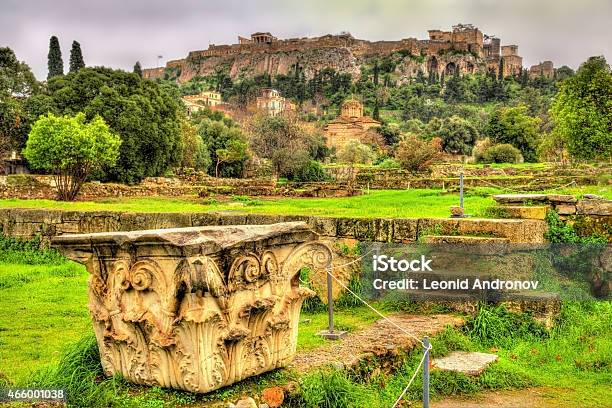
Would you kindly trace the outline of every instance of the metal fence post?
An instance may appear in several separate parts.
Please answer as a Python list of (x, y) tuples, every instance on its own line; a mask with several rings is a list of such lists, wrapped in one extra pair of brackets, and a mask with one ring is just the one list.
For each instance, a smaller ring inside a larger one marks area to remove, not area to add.
[(463, 169), (460, 173), (460, 207), (463, 211), (464, 207), (464, 176)]
[(429, 387), (430, 375), (429, 371), (430, 363), (430, 356), (429, 349), (430, 345), (429, 338), (425, 337), (423, 340), (424, 347), (426, 348), (424, 361), (423, 364), (423, 408), (429, 408)]
[(327, 289), (328, 311), (328, 333), (333, 336), (334, 330), (334, 321), (333, 298), (332, 287), (333, 281), (332, 283), (331, 267), (328, 267), (326, 271), (327, 271)]

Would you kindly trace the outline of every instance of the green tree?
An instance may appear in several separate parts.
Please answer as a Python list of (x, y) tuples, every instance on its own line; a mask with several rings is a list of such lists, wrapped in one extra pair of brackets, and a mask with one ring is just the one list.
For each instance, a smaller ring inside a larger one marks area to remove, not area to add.
[(526, 162), (533, 162), (537, 161), (537, 155), (536, 151), (539, 141), (539, 135), (540, 119), (532, 117), (527, 114), (528, 108), (524, 105), (520, 105), (515, 107), (504, 107), (496, 109), (491, 115), (485, 129), (486, 134), (494, 144), (509, 144), (519, 149)]
[(413, 134), (407, 134), (399, 143), (395, 155), (395, 159), (400, 163), (401, 167), (412, 172), (420, 172), (428, 169), (433, 162), (440, 154), (441, 147), (440, 140), (436, 138), (429, 141), (422, 140)]
[(181, 133), (182, 143), (184, 150), (181, 165), (184, 168), (191, 168), (207, 172), (211, 163), (210, 154), (207, 147), (202, 138), (198, 133), (198, 127), (186, 119), (184, 117), (181, 121)]
[(228, 142), (224, 148), (218, 149), (216, 151), (217, 160), (215, 168), (215, 177), (219, 177), (219, 169), (221, 164), (226, 163), (230, 163), (244, 160), (248, 157), (247, 152), (248, 145), (244, 141), (237, 139), (233, 139), (228, 141)]
[(82, 185), (91, 172), (104, 166), (111, 166), (115, 164), (119, 156), (120, 138), (112, 133), (102, 118), (97, 116), (89, 123), (85, 123), (85, 114), (80, 113), (73, 117), (66, 116), (60, 117), (50, 114), (42, 117), (33, 125), (23, 153), (33, 168), (41, 169), (53, 173), (58, 190), (58, 199), (63, 200), (73, 201), (78, 194)]
[(440, 120), (431, 120), (427, 127), (427, 139), (431, 139), (438, 136), (441, 140), (443, 150), (452, 154), (460, 154), (467, 155), (471, 154), (472, 149), (479, 136), (478, 132), (474, 126), (467, 120), (457, 116), (454, 116)]
[(610, 159), (612, 155), (612, 73), (604, 57), (590, 57), (578, 70), (575, 76), (568, 78), (562, 82), (560, 90), (555, 99), (551, 110), (555, 126), (554, 132), (565, 140), (568, 151), (572, 156), (581, 159)]
[(306, 130), (295, 118), (283, 116), (272, 117), (260, 114), (253, 118), (249, 125), (250, 141), (251, 148), (261, 158), (265, 158), (271, 161), (276, 176), (287, 176), (291, 174), (298, 168), (304, 165), (311, 157), (311, 145), (318, 142), (313, 135)]
[(70, 55), (69, 68), (69, 72), (74, 72), (80, 69), (86, 67), (84, 62), (80, 44), (77, 41), (73, 41), (71, 50)]
[(61, 114), (74, 115), (79, 112), (84, 112), (88, 120), (97, 115), (101, 116), (113, 132), (121, 137), (120, 157), (115, 166), (105, 170), (104, 178), (129, 183), (137, 182), (145, 177), (161, 176), (173, 167), (180, 165), (183, 151), (180, 128), (180, 110), (178, 88), (175, 95), (170, 95), (165, 86), (152, 81), (143, 80), (132, 73), (100, 67), (94, 68), (87, 67), (62, 77), (55, 77), (48, 81), (48, 94), (53, 101), (54, 109)]
[(61, 76), (64, 74), (63, 67), (63, 63), (61, 51), (58, 39), (55, 35), (50, 38), (49, 50), (48, 55), (48, 74), (47, 79), (57, 76)]
[[(198, 129), (199, 134), (209, 150), (210, 158), (210, 162), (216, 164), (209, 169), (209, 174), (217, 176), (226, 176), (237, 177), (242, 176), (244, 164), (248, 158), (248, 155), (241, 156), (237, 154), (240, 146), (246, 145), (246, 138), (239, 127), (234, 123), (231, 122), (225, 123), (222, 118), (213, 119), (205, 117), (199, 122)], [(219, 158), (219, 152), (223, 157)]]
[(29, 126), (27, 111), (25, 104), (30, 96), (37, 92), (39, 88), (38, 84), (28, 65), (22, 62), (18, 61), (14, 53), (10, 48), (0, 47), (0, 158), (11, 150), (20, 148), (25, 143)]
[(141, 64), (139, 61), (137, 61), (134, 66), (133, 69), (133, 73), (137, 74), (140, 78), (143, 78), (143, 74)]

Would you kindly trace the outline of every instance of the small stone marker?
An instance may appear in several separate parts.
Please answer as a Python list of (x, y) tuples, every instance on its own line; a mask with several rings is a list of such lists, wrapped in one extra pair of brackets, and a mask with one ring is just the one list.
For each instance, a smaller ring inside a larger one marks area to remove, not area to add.
[(498, 355), (478, 352), (464, 352), (456, 351), (445, 357), (433, 360), (433, 365), (435, 369), (458, 372), (472, 376), (480, 375), (487, 367), (490, 364), (498, 359)]

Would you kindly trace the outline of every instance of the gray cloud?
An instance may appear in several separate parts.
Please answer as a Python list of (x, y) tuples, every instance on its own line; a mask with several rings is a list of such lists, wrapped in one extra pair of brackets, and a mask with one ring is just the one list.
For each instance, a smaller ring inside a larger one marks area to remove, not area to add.
[(103, 65), (130, 70), (137, 59), (146, 67), (156, 66), (156, 55), (163, 55), (165, 60), (185, 57), (189, 50), (205, 49), (209, 43), (235, 43), (237, 34), (247, 35), (255, 31), (270, 31), (280, 37), (310, 36), (349, 31), (356, 37), (372, 40), (395, 39), (410, 37), (425, 38), (430, 28), (448, 28), (457, 22), (474, 23), (484, 32), (499, 36), (503, 43), (517, 43), (526, 66), (551, 58), (557, 66), (565, 64), (575, 68), (590, 55), (605, 55), (612, 58), (612, 2), (605, 0), (515, 0), (511, 1), (485, 0), (262, 0), (249, 1), (229, 0), (145, 0), (69, 1), (1, 0), (0, 5), (0, 45), (13, 47), (19, 59), (28, 62), (39, 79), (46, 78), (46, 60), (49, 36), (58, 35), (67, 67), (70, 43), (74, 40), (80, 41), (87, 66)]

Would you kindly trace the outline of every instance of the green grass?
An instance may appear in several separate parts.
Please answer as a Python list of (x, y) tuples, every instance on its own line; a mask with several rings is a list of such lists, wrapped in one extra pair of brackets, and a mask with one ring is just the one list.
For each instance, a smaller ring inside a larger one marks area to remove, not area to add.
[(0, 372), (17, 384), (23, 384), (31, 372), (57, 363), (62, 352), (66, 345), (76, 341), (92, 330), (87, 309), (87, 274), (84, 267), (52, 254), (36, 255), (32, 252), (22, 252), (0, 248)]
[[(272, 199), (258, 198), (256, 204), (240, 199), (227, 202), (210, 203), (204, 199), (129, 198), (108, 199), (93, 201), (80, 201), (71, 203), (43, 200), (4, 199), (0, 201), (0, 208), (38, 208), (83, 211), (160, 212), (194, 212), (227, 211), (240, 213), (324, 216), (374, 218), (380, 217), (393, 218), (447, 217), (451, 214), (448, 207), (459, 204), (459, 195), (435, 189), (413, 189), (411, 190), (372, 190), (368, 195), (340, 198), (294, 198)], [(466, 212), (475, 215), (482, 215), (485, 208), (495, 203), (489, 196), (472, 195), (468, 192), (465, 201)]]
[[(420, 350), (407, 355), (404, 364), (394, 374), (376, 371), (380, 364), (372, 363), (356, 372), (347, 373), (330, 370), (308, 374), (285, 371), (277, 371), (253, 378), (204, 396), (178, 391), (132, 385), (117, 377), (100, 381), (102, 374), (87, 308), (87, 274), (83, 267), (66, 260), (53, 251), (38, 251), (37, 242), (27, 243), (3, 237), (0, 241), (0, 370), (0, 388), (7, 376), (15, 386), (64, 387), (72, 394), (72, 406), (108, 406), (161, 408), (217, 400), (235, 400), (244, 394), (254, 395), (268, 386), (293, 380), (301, 383), (301, 393), (288, 401), (288, 407), (388, 407), (401, 392), (419, 361)], [(612, 302), (565, 302), (555, 328), (547, 331), (526, 315), (515, 315), (500, 307), (481, 307), (477, 315), (469, 320), (464, 330), (447, 329), (432, 340), (434, 357), (444, 355), (454, 350), (495, 351), (501, 359), (478, 378), (438, 371), (432, 373), (431, 393), (433, 398), (457, 394), (471, 394), (488, 390), (523, 388), (533, 386), (551, 388), (551, 401), (571, 406), (604, 407), (612, 398), (609, 386), (612, 380)], [(325, 310), (301, 314), (298, 341), (299, 350), (312, 350), (324, 344), (324, 340), (315, 334), (328, 325)], [(339, 307), (336, 311), (336, 327), (351, 331), (366, 327), (378, 318), (365, 307)], [(416, 384), (407, 395), (410, 400), (420, 399), (420, 387)], [(393, 307), (390, 303), (378, 305), (389, 313)]]
[[(430, 393), (432, 400), (459, 394), (469, 395), (488, 390), (519, 389), (529, 387), (545, 387), (551, 394), (547, 396), (552, 406), (608, 407), (612, 398), (612, 392), (609, 386), (612, 380), (612, 302), (589, 302), (585, 303), (564, 303), (558, 324), (550, 332), (539, 326), (527, 316), (510, 314), (504, 307), (481, 307), (477, 314), (462, 331), (449, 328), (432, 339), (432, 355), (434, 359), (456, 350), (492, 352), (498, 353), (499, 361), (488, 368), (480, 377), (470, 377), (460, 374), (435, 370), (431, 372)], [(341, 372), (331, 368), (308, 374), (300, 379), (302, 392), (289, 406), (338, 408), (343, 407), (390, 407), (400, 394), (419, 363), (423, 351), (415, 350), (408, 355), (402, 367), (393, 374), (385, 374), (378, 370), (379, 364), (375, 363), (361, 369), (358, 376), (351, 372)], [(405, 400), (416, 401), (422, 398), (420, 386), (422, 379), (419, 373)]]

